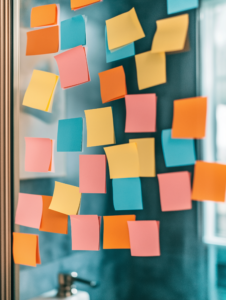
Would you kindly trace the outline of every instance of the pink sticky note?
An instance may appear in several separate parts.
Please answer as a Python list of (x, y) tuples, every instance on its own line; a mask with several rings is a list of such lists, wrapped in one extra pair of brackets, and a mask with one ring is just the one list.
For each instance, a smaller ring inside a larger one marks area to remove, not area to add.
[(55, 56), (54, 57), (57, 63), (59, 71), (61, 87), (64, 88), (68, 88), (85, 83), (86, 82), (90, 81), (90, 79), (87, 61), (85, 49), (83, 46), (79, 46), (63, 52)]
[(158, 221), (128, 221), (129, 235), (130, 241), (131, 255), (134, 256), (160, 256), (160, 251), (159, 232), (159, 228), (160, 222)]
[(106, 193), (106, 156), (104, 155), (80, 155), (79, 158), (79, 185), (80, 193)]
[(182, 171), (184, 172), (179, 172), (160, 174), (157, 175), (159, 183), (160, 193), (160, 197), (161, 207), (162, 211), (169, 211), (188, 210), (192, 208), (191, 195), (191, 185), (190, 181), (191, 177), (190, 173), (186, 171)]
[(25, 137), (26, 148), (25, 155), (25, 171), (30, 172), (46, 172), (51, 171), (51, 166), (50, 166), (52, 159), (52, 140), (47, 138), (37, 138)]
[(29, 194), (19, 193), (18, 202), (15, 219), (15, 224), (39, 229), (40, 227), (41, 220), (42, 216), (43, 206), (42, 196), (41, 195), (37, 195)]
[(99, 250), (100, 236), (100, 228), (101, 218), (96, 215), (73, 215), (69, 217), (71, 218), (71, 224), (72, 246), (72, 250), (90, 250), (97, 251)]
[(126, 117), (125, 132), (129, 133), (130, 132), (134, 133), (139, 132), (155, 132), (156, 130), (156, 113), (157, 99), (156, 94), (138, 94), (136, 95), (126, 95), (125, 97), (126, 111)]

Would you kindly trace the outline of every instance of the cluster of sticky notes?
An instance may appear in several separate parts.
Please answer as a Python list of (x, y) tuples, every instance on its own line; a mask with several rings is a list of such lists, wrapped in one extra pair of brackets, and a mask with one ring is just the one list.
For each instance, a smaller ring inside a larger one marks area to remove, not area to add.
[(71, 9), (74, 10), (80, 9), (89, 5), (99, 2), (103, 1), (101, 0), (71, 0)]

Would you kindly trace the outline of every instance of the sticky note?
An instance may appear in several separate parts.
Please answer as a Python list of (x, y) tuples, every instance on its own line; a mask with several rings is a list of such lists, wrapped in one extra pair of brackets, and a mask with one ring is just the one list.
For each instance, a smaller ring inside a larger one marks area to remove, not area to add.
[(83, 118), (70, 118), (72, 119), (67, 119), (59, 120), (58, 123), (57, 144), (57, 151), (60, 152), (65, 152), (82, 151), (82, 146), (83, 126)]
[(51, 139), (45, 138), (37, 138), (25, 137), (26, 150), (25, 151), (25, 171), (30, 172), (47, 172), (50, 170), (50, 166), (52, 158), (52, 143)]
[(172, 14), (180, 12), (197, 8), (199, 5), (199, 1), (197, 0), (167, 0), (167, 12), (168, 14)]
[(31, 28), (44, 26), (55, 25), (57, 24), (57, 5), (55, 4), (48, 4), (50, 5), (45, 5), (34, 7), (31, 9), (31, 13), (30, 26)]
[(61, 50), (64, 50), (76, 47), (80, 45), (84, 46), (85, 44), (86, 46), (86, 34), (85, 21), (82, 15), (78, 15), (66, 20), (62, 21), (60, 30), (61, 32)]
[(27, 39), (26, 54), (27, 56), (34, 55), (38, 55), (54, 53), (58, 52), (59, 48), (59, 26), (51, 26), (53, 27), (49, 27), (31, 31), (27, 32)]
[(99, 2), (103, 1), (101, 0), (71, 0), (71, 8), (72, 10), (79, 9), (86, 6)]
[(142, 210), (143, 208), (142, 196), (141, 187), (141, 183), (140, 178), (120, 178), (116, 179), (112, 179), (113, 194), (113, 202), (115, 210)]
[(101, 218), (96, 215), (72, 215), (70, 216), (71, 222), (71, 226), (72, 246), (72, 250), (83, 250), (98, 251), (100, 247), (99, 248), (100, 240), (100, 224)]
[(50, 196), (42, 196), (43, 208), (43, 210), (41, 222), (39, 230), (42, 231), (55, 233), (62, 234), (67, 234), (68, 232), (68, 215), (49, 209), (50, 203), (51, 205), (52, 197)]
[(106, 156), (104, 155), (80, 155), (79, 158), (79, 189), (80, 193), (106, 193)]
[(225, 202), (226, 179), (226, 165), (221, 164), (217, 163), (210, 163), (202, 161), (196, 161), (194, 172), (193, 184), (192, 193), (192, 200), (203, 201), (207, 200), (219, 202)]
[(106, 154), (108, 162), (109, 167), (110, 177), (111, 179), (116, 178), (124, 178), (139, 177), (139, 159), (137, 147), (136, 143), (127, 143), (129, 144), (125, 144), (108, 147), (105, 147), (104, 150)]
[(25, 93), (23, 101), (23, 105), (26, 106), (44, 111), (49, 112), (53, 111), (52, 110), (52, 106), (54, 94), (58, 80), (59, 76), (55, 75), (55, 74), (38, 70), (34, 70), (28, 87)]
[(63, 52), (53, 57), (56, 59), (59, 71), (61, 87), (64, 88), (68, 88), (88, 82), (90, 79), (87, 61), (86, 55), (85, 48), (81, 46), (79, 46)]
[(180, 52), (189, 50), (188, 30), (189, 22), (189, 14), (185, 14), (160, 20), (156, 21), (157, 29), (153, 39), (151, 51), (153, 53), (166, 52), (170, 53), (171, 52)]
[(81, 198), (81, 194), (78, 187), (63, 183), (55, 181), (55, 187), (53, 196), (49, 209), (68, 215), (75, 215), (78, 213), (80, 205)]
[(156, 113), (157, 99), (156, 94), (139, 94), (137, 95), (126, 95), (125, 97), (126, 111), (126, 117), (125, 132), (129, 133), (130, 132), (134, 133), (149, 132), (155, 132), (156, 130)]
[(144, 37), (145, 37), (145, 35), (142, 28), (134, 8), (131, 9), (131, 10), (125, 13), (119, 15), (106, 21), (107, 34), (108, 38), (108, 46), (110, 50), (112, 50), (129, 44)]
[(155, 139), (153, 138), (140, 138), (138, 139), (130, 139), (129, 142), (132, 143), (136, 143), (138, 152), (139, 164), (139, 177), (155, 177), (156, 175), (155, 156)]
[(191, 165), (195, 164), (196, 159), (195, 148), (195, 144), (193, 139), (178, 139), (172, 138), (172, 131), (171, 129), (167, 129), (162, 131), (161, 139), (162, 143), (163, 153), (166, 167), (175, 167), (180, 166)]
[(41, 264), (41, 262), (39, 252), (39, 246), (38, 235), (30, 234), (23, 233), (13, 232), (13, 253), (14, 263), (17, 264), (25, 265), (29, 266), (36, 267), (37, 264)]
[(125, 74), (123, 66), (121, 66), (99, 73), (100, 83), (100, 89), (102, 101), (102, 103), (106, 103), (111, 101), (120, 99), (124, 97), (127, 93), (126, 81)]
[(162, 211), (171, 211), (188, 210), (192, 208), (191, 199), (191, 185), (190, 180), (191, 176), (189, 172), (185, 171), (178, 172), (159, 174), (157, 175), (159, 183), (161, 207)]
[(103, 249), (130, 249), (130, 246), (129, 233), (127, 221), (135, 221), (136, 217), (135, 215), (118, 215), (116, 216), (104, 216), (103, 218), (104, 222), (103, 239)]
[(43, 196), (29, 194), (19, 193), (18, 201), (15, 219), (15, 224), (30, 227), (39, 229), (41, 221), (43, 208), (42, 197)]
[(149, 257), (150, 256), (160, 256), (160, 251), (159, 230), (160, 222), (158, 221), (145, 221), (141, 220), (143, 221), (128, 221), (129, 234), (131, 251), (131, 256)]
[(193, 97), (195, 98), (190, 98), (178, 100), (174, 101), (173, 119), (172, 128), (172, 138), (190, 138), (201, 139), (205, 137), (206, 127), (207, 102), (207, 97)]
[(139, 90), (145, 89), (151, 87), (166, 83), (166, 60), (165, 53), (153, 53), (149, 51), (136, 55), (135, 56), (136, 68), (137, 74), (137, 78), (138, 86)]
[(104, 145), (115, 144), (115, 137), (113, 119), (112, 108), (110, 107), (104, 107), (104, 108), (85, 110), (86, 123), (87, 131), (87, 147), (100, 146)]

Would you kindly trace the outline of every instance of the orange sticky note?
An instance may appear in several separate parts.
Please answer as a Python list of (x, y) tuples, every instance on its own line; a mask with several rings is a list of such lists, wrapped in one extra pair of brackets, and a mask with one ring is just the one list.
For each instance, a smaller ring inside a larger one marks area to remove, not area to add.
[(43, 210), (40, 228), (38, 229), (41, 231), (56, 233), (63, 234), (67, 234), (68, 232), (68, 216), (62, 213), (49, 209), (50, 203), (51, 205), (52, 197), (50, 196), (42, 196), (43, 206)]
[(38, 235), (13, 232), (13, 254), (14, 262), (15, 264), (19, 264), (36, 267), (36, 264), (41, 264), (41, 262), (39, 252), (39, 242)]
[(116, 216), (104, 216), (103, 218), (104, 222), (103, 243), (103, 249), (129, 249), (130, 247), (129, 233), (127, 221), (135, 221), (136, 217), (135, 215), (118, 215)]
[(157, 175), (159, 183), (161, 207), (162, 211), (171, 211), (188, 210), (192, 208), (191, 197), (191, 185), (190, 180), (191, 176), (189, 172), (185, 171), (177, 172), (161, 174)]
[(100, 89), (102, 101), (102, 103), (106, 103), (111, 101), (120, 99), (124, 97), (127, 93), (126, 81), (125, 74), (123, 66), (120, 66), (115, 68), (99, 73), (100, 83)]
[(205, 137), (206, 125), (207, 103), (207, 97), (193, 97), (195, 98), (190, 98), (178, 100), (174, 101), (173, 123), (172, 126), (172, 138), (193, 138), (200, 139)]
[(43, 206), (42, 200), (42, 196), (29, 194), (19, 193), (18, 202), (15, 219), (15, 224), (19, 225), (26, 226), (39, 229), (40, 225), (42, 216)]
[(55, 56), (54, 57), (57, 63), (59, 71), (61, 87), (64, 88), (68, 88), (85, 83), (86, 82), (90, 81), (90, 79), (87, 61), (86, 56), (85, 48), (83, 46), (79, 46), (63, 52)]
[(131, 256), (138, 256), (142, 257), (155, 256), (160, 256), (160, 251), (159, 230), (160, 222), (158, 221), (128, 221), (129, 234), (131, 251)]
[(193, 184), (192, 193), (192, 200), (203, 201), (207, 200), (219, 202), (225, 202), (226, 178), (226, 165), (221, 164), (217, 163), (210, 163), (202, 161), (196, 161), (194, 172)]
[(81, 8), (95, 3), (103, 1), (101, 0), (71, 0), (71, 9), (73, 10)]
[(83, 250), (98, 251), (100, 247), (99, 248), (100, 240), (100, 224), (101, 218), (96, 215), (71, 215), (70, 217), (71, 221), (71, 225), (72, 245), (72, 250)]
[(57, 23), (57, 5), (55, 4), (48, 4), (50, 5), (46, 5), (35, 7), (33, 7), (31, 11), (31, 22), (30, 26), (31, 28), (45, 26), (52, 25), (56, 25)]
[(35, 30), (27, 32), (27, 43), (26, 54), (27, 56), (32, 55), (38, 55), (45, 54), (54, 53), (58, 52), (59, 48), (59, 26), (52, 26), (52, 27)]

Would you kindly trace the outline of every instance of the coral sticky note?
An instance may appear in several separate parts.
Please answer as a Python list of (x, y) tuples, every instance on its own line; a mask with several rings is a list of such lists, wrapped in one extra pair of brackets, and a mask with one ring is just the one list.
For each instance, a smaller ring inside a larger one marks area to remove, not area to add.
[(103, 239), (103, 249), (130, 249), (130, 246), (129, 233), (127, 221), (135, 221), (136, 217), (135, 215), (118, 215), (116, 216), (104, 216), (103, 218), (104, 222)]
[(15, 224), (30, 227), (39, 229), (41, 221), (43, 209), (42, 196), (40, 195), (35, 195), (29, 194), (19, 193), (18, 201), (15, 219)]
[(178, 13), (184, 11), (194, 9), (198, 7), (199, 5), (199, 1), (197, 0), (167, 0), (167, 13), (170, 14)]
[(162, 211), (171, 211), (188, 210), (192, 208), (191, 199), (191, 182), (190, 184), (191, 174), (185, 170), (181, 172), (177, 172), (161, 174), (157, 175), (159, 183), (161, 207)]
[(61, 87), (64, 88), (68, 88), (85, 83), (89, 81), (90, 81), (88, 66), (87, 61), (85, 49), (83, 46), (79, 46), (63, 52), (53, 57), (56, 59), (59, 71)]
[(106, 193), (106, 156), (104, 155), (80, 155), (79, 158), (79, 187), (80, 193)]
[(31, 9), (31, 13), (30, 26), (31, 28), (44, 26), (55, 25), (57, 24), (57, 15), (58, 13), (56, 4), (48, 4), (50, 5), (46, 5), (34, 7)]
[(157, 29), (155, 35), (153, 39), (151, 51), (154, 53), (165, 52), (180, 52), (189, 50), (188, 30), (189, 22), (189, 14), (181, 15), (160, 20), (156, 21)]
[(70, 118), (72, 119), (67, 119), (59, 120), (58, 123), (57, 144), (57, 151), (60, 152), (65, 152), (82, 151), (82, 146), (83, 126), (83, 118)]
[(42, 196), (43, 206), (43, 210), (41, 222), (39, 230), (42, 231), (54, 233), (63, 234), (67, 234), (68, 232), (68, 215), (49, 209), (52, 200), (52, 196)]
[(138, 152), (139, 162), (139, 177), (154, 177), (156, 176), (155, 155), (155, 139), (153, 138), (140, 138), (138, 139), (130, 139), (129, 142), (132, 143), (136, 143)]
[(51, 26), (53, 27), (44, 28), (27, 32), (27, 41), (26, 54), (27, 56), (34, 55), (38, 55), (54, 53), (58, 52), (59, 48), (59, 26)]
[(55, 90), (58, 80), (59, 76), (55, 75), (55, 74), (38, 70), (34, 70), (28, 87), (24, 96), (23, 103), (24, 106), (26, 106), (44, 111), (49, 112), (51, 112), (52, 108), (52, 104)]
[(74, 10), (79, 9), (86, 6), (102, 1), (103, 0), (71, 0), (71, 9)]
[(108, 147), (105, 147), (104, 150), (106, 154), (108, 162), (109, 167), (110, 177), (111, 179), (116, 178), (124, 178), (139, 177), (140, 170), (139, 167), (139, 159), (137, 147), (136, 143), (127, 143), (129, 144), (125, 144)]
[(62, 21), (60, 30), (61, 34), (61, 50), (64, 50), (76, 47), (80, 45), (82, 45), (82, 46), (86, 45), (86, 34), (85, 21), (82, 15), (78, 15), (66, 20)]
[(25, 265), (29, 266), (36, 267), (37, 264), (41, 264), (40, 256), (39, 251), (39, 242), (38, 235), (30, 234), (23, 233), (13, 232), (13, 253), (14, 263), (17, 264)]
[(201, 139), (205, 137), (206, 127), (207, 103), (207, 97), (195, 97), (194, 98), (190, 98), (178, 100), (174, 101), (173, 121), (172, 128), (172, 138), (190, 138)]
[(125, 97), (126, 111), (126, 117), (125, 132), (139, 133), (144, 132), (155, 132), (156, 130), (156, 113), (157, 99), (156, 94), (138, 94), (136, 95), (126, 95)]
[(131, 251), (131, 256), (138, 256), (142, 257), (155, 256), (160, 256), (160, 249), (159, 230), (160, 222), (158, 221), (128, 221), (129, 234)]
[(52, 201), (49, 207), (49, 209), (68, 215), (75, 215), (78, 213), (80, 205), (81, 198), (81, 194), (78, 187), (66, 184), (59, 182), (55, 181), (55, 187), (53, 196)]
[(210, 163), (202, 161), (196, 161), (194, 172), (193, 184), (192, 193), (192, 200), (203, 201), (207, 200), (219, 202), (225, 202), (226, 180), (226, 165), (221, 164), (217, 163)]
[(144, 37), (145, 37), (145, 35), (142, 28), (134, 8), (131, 9), (131, 10), (125, 13), (119, 15), (106, 21), (107, 34), (108, 38), (108, 46), (110, 50), (112, 50), (129, 44)]
[(115, 144), (115, 137), (113, 119), (112, 108), (110, 107), (104, 107), (104, 108), (85, 110), (86, 123), (87, 129), (87, 147), (100, 146), (104, 145)]
[(116, 179), (112, 179), (113, 194), (113, 202), (115, 210), (142, 210), (143, 208), (141, 184), (140, 178), (120, 178)]
[(52, 155), (52, 140), (47, 138), (37, 138), (25, 137), (26, 148), (25, 155), (25, 171), (30, 172), (46, 172), (51, 171)]
[(100, 226), (101, 218), (96, 215), (72, 215), (70, 216), (71, 222), (71, 226), (72, 246), (72, 250), (83, 250), (98, 251), (100, 247), (99, 245), (100, 243)]
[(166, 60), (165, 53), (153, 53), (150, 51), (135, 55), (135, 57), (138, 86), (139, 90), (145, 89), (151, 87), (166, 83)]
[(111, 101), (120, 99), (124, 97), (127, 93), (126, 81), (125, 74), (123, 66), (121, 66), (99, 73), (100, 83), (100, 89), (102, 101), (102, 103), (106, 103)]
[(178, 139), (172, 138), (172, 131), (171, 129), (167, 129), (162, 131), (161, 139), (162, 143), (163, 153), (166, 167), (175, 167), (180, 166), (191, 165), (195, 164), (196, 159), (195, 148), (195, 144), (193, 139)]

